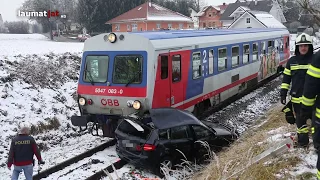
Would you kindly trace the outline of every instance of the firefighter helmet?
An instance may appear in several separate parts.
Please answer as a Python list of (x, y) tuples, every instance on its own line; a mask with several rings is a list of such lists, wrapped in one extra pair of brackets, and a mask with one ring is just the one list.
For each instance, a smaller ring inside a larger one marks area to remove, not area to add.
[(311, 36), (305, 33), (300, 34), (298, 37), (297, 37), (295, 41), (296, 45), (308, 44), (312, 45), (312, 40)]

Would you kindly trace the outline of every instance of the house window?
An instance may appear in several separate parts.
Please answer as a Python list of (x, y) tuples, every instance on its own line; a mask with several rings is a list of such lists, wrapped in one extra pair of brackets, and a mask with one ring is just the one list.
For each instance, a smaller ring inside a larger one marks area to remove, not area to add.
[(191, 24), (190, 25), (189, 23), (188, 28), (191, 28)]
[(212, 25), (210, 21), (208, 24), (209, 27), (212, 27)]
[(115, 25), (115, 30), (118, 31), (120, 31), (120, 25), (118, 24)]
[(250, 23), (250, 18), (246, 18), (246, 23), (250, 24), (248, 23)]
[(227, 48), (222, 48), (218, 50), (218, 69), (219, 71), (223, 71), (223, 70), (227, 69)]
[(208, 16), (211, 17), (212, 17), (212, 13), (209, 13)]
[(157, 29), (160, 29), (161, 28), (161, 24), (157, 24)]
[(258, 43), (253, 43), (253, 61), (257, 61), (258, 59)]
[(131, 27), (128, 23), (127, 27), (127, 31), (130, 31), (131, 29)]
[(179, 29), (183, 29), (183, 24), (179, 24)]
[(132, 24), (132, 31), (137, 31), (138, 30), (137, 25), (138, 24)]
[(172, 24), (168, 24), (168, 29), (172, 29)]
[(181, 79), (181, 56), (179, 55), (174, 55), (172, 59), (172, 82), (179, 82)]
[(249, 62), (250, 48), (249, 44), (245, 44), (244, 46), (243, 44), (243, 64), (247, 64)]
[(209, 50), (209, 74), (213, 74), (214, 68), (214, 50), (210, 49), (212, 50)]
[(207, 27), (206, 26), (206, 23), (203, 23), (203, 28)]
[(214, 21), (212, 27), (216, 27), (215, 23)]
[(201, 53), (199, 52), (195, 52), (194, 54), (193, 52), (192, 59), (192, 69), (193, 79), (197, 79), (201, 77), (202, 72), (201, 71), (202, 68), (201, 63)]
[(236, 47), (232, 47), (232, 67), (238, 66), (239, 64), (239, 46), (234, 46)]

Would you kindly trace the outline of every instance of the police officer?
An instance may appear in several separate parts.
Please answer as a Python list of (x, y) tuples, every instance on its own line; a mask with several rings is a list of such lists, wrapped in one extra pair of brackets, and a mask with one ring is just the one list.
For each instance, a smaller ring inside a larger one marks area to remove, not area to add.
[[(320, 51), (319, 51), (314, 55), (312, 63), (309, 68), (305, 79), (304, 90), (303, 94), (302, 99), (301, 113), (303, 118), (307, 119), (310, 117), (310, 113), (312, 113), (312, 118), (313, 125), (312, 129), (313, 139), (314, 146), (318, 155), (317, 166), (317, 176), (318, 180), (320, 180), (320, 159), (319, 155), (320, 145)], [(314, 110), (314, 113), (311, 112)]]
[(308, 129), (306, 125), (306, 119), (301, 118), (300, 114), (301, 104), (301, 100), (303, 92), (304, 82), (306, 73), (310, 64), (312, 60), (313, 52), (312, 37), (305, 33), (302, 33), (296, 38), (295, 43), (296, 46), (295, 51), (295, 56), (292, 56), (287, 63), (283, 73), (283, 81), (281, 85), (281, 92), (280, 90), (281, 102), (282, 104), (286, 104), (286, 98), (289, 87), (291, 82), (291, 90), (290, 92), (292, 105), (296, 116), (296, 120), (298, 139), (298, 146), (305, 147), (309, 145)]
[(26, 180), (32, 180), (33, 170), (33, 157), (35, 154), (39, 162), (39, 164), (44, 164), (44, 161), (42, 160), (40, 152), (35, 141), (33, 137), (29, 136), (30, 132), (30, 128), (29, 128), (28, 124), (23, 124), (20, 129), (17, 137), (16, 137), (12, 140), (9, 152), (7, 166), (11, 171), (11, 167), (13, 163), (14, 164), (14, 168), (12, 176), (12, 180), (18, 180), (20, 172), (23, 170)]

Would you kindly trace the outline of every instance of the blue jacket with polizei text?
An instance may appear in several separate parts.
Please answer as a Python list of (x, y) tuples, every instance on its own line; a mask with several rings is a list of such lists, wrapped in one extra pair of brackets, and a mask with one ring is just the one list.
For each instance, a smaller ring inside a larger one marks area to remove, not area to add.
[(8, 159), (7, 166), (11, 167), (13, 163), (16, 166), (23, 166), (32, 164), (34, 155), (37, 157), (38, 161), (42, 161), (41, 155), (37, 145), (33, 137), (32, 137), (28, 135), (20, 134), (14, 138), (11, 143)]

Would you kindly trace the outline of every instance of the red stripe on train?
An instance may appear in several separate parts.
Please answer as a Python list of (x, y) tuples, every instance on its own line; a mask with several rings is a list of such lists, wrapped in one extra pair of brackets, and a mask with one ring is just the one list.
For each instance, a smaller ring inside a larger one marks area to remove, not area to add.
[(225, 91), (242, 83), (248, 81), (257, 77), (258, 75), (258, 73), (256, 73), (249, 76), (239, 80), (235, 82), (221, 88), (206, 94), (191, 101), (187, 102), (182, 105), (178, 106), (177, 108), (181, 109), (185, 109), (198, 103), (209, 98), (213, 97), (213, 96)]
[(77, 93), (81, 95), (81, 94), (90, 95), (108, 96), (127, 97), (146, 97), (146, 87), (125, 87), (105, 86), (101, 86), (83, 85), (79, 84), (78, 86)]

